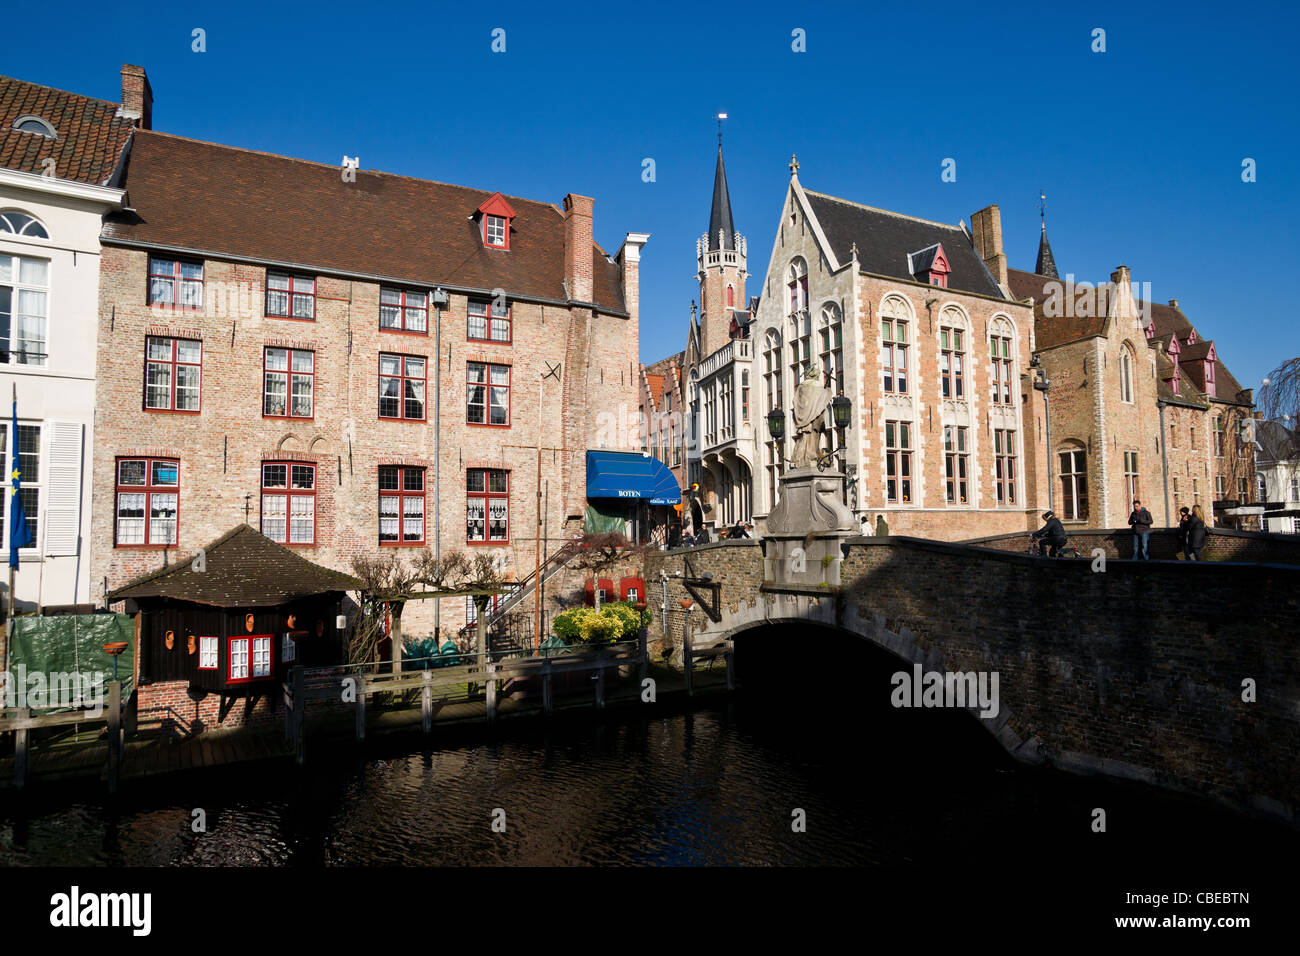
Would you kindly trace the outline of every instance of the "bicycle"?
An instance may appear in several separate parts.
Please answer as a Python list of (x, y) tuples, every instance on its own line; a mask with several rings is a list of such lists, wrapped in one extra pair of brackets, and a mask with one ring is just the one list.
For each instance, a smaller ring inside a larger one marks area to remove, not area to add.
[(1038, 544), (1041, 539), (1036, 539), (1031, 537), (1028, 542), (1025, 553), (1035, 556), (1044, 556), (1060, 558), (1083, 558), (1082, 552), (1067, 538), (1067, 543), (1058, 548), (1056, 554), (1052, 556), (1050, 544), (1047, 555), (1040, 555)]

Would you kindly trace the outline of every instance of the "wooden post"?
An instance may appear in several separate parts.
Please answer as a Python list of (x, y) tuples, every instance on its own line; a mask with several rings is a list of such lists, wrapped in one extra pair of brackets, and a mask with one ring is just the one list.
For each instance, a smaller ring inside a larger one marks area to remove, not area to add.
[(358, 741), (364, 741), (366, 732), (366, 692), (364, 675), (359, 672), (356, 676), (356, 735)]
[(734, 680), (734, 668), (733, 664), (734, 654), (734, 644), (730, 639), (725, 644), (726, 649), (724, 657), (726, 673), (726, 688), (731, 691), (735, 689)]
[(488, 661), (485, 665), (486, 677), (486, 715), (489, 722), (495, 721), (497, 714), (497, 683), (495, 675), (495, 666)]
[(605, 652), (603, 648), (597, 650), (597, 663), (595, 697), (595, 702), (597, 709), (605, 707), (604, 681), (605, 679)]
[(544, 711), (548, 714), (552, 712), (552, 663), (549, 657), (544, 660), (543, 677), (543, 705)]
[[(21, 788), (25, 785), (30, 731), (26, 726), (21, 726), (16, 732), (14, 772), (14, 783), (17, 788)], [(25, 707), (17, 710), (18, 721), (23, 721), (31, 717), (31, 708)]]
[(638, 651), (639, 655), (638, 678), (638, 693), (643, 685), (647, 674), (647, 628), (643, 627), (639, 630), (638, 639)]
[(293, 694), (294, 702), (293, 725), (293, 739), (296, 763), (302, 765), (305, 761), (305, 720), (306, 710), (305, 673), (302, 665), (296, 665), (293, 669)]
[(686, 684), (688, 696), (693, 696), (693, 655), (691, 627), (691, 619), (688, 611), (683, 628), (683, 654)]
[(430, 733), (432, 725), (432, 672), (426, 669), (422, 676), (421, 698), (422, 718), (422, 728), (424, 733)]
[(122, 741), (122, 714), (121, 681), (109, 681), (108, 722), (108, 789), (110, 793), (116, 793), (120, 771)]

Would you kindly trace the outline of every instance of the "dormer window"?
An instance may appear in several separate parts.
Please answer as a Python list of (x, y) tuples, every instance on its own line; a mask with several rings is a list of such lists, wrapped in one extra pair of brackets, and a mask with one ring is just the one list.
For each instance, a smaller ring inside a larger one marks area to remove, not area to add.
[(940, 287), (947, 288), (948, 276), (951, 270), (941, 243), (936, 244), (909, 255), (909, 263), (910, 271), (917, 281)]
[(1216, 356), (1212, 345), (1204, 361), (1205, 365), (1204, 369), (1205, 389), (1206, 394), (1210, 397), (1216, 397)]
[(18, 118), (13, 124), (13, 129), (23, 132), (39, 135), (52, 139), (57, 138), (54, 128), (45, 120), (39, 117), (31, 115), (25, 115)]
[(511, 222), (517, 214), (500, 193), (495, 193), (475, 211), (481, 222), (481, 237), (485, 247), (500, 249), (509, 249)]

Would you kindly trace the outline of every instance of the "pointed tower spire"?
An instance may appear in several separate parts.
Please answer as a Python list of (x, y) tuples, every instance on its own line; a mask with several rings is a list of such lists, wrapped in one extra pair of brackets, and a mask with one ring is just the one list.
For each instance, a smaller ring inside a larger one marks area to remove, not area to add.
[(712, 204), (709, 223), (707, 249), (711, 251), (721, 249), (732, 250), (736, 249), (735, 232), (721, 143), (719, 141)]
[(1046, 232), (1045, 223), (1045, 193), (1040, 193), (1040, 203), (1041, 235), (1035, 273), (1053, 278), (1059, 278), (1057, 270)]

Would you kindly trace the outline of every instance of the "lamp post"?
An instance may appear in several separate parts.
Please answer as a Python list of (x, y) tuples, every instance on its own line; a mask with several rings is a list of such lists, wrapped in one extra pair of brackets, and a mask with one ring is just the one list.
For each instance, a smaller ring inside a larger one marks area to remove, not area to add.
[(1034, 355), (1029, 366), (1037, 372), (1033, 382), (1033, 387), (1043, 393), (1045, 408), (1045, 423), (1047, 454), (1047, 472), (1048, 482), (1049, 510), (1054, 511), (1054, 490), (1052, 470), (1052, 462), (1053, 458), (1051, 436), (1049, 387), (1050, 381), (1041, 365), (1040, 356)]

